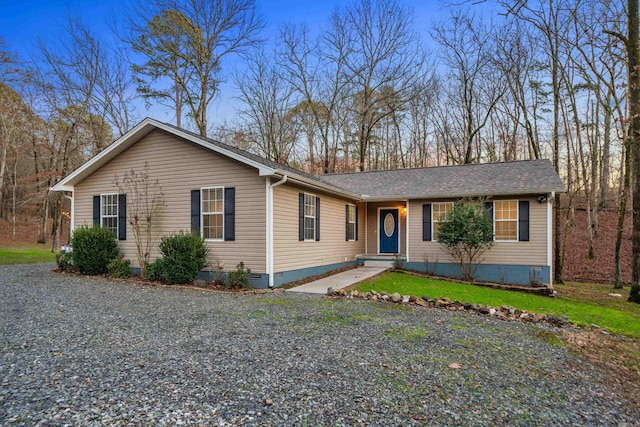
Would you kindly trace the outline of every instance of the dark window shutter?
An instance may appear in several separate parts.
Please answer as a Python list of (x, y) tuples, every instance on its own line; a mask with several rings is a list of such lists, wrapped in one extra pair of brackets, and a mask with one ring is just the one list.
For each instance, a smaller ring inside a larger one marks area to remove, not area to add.
[(345, 241), (348, 241), (349, 239), (349, 204), (345, 205)]
[(235, 241), (235, 188), (231, 187), (232, 188), (224, 188), (224, 241)]
[(519, 232), (518, 241), (530, 241), (530, 229), (529, 224), (530, 208), (529, 201), (525, 200), (521, 200), (518, 204), (518, 214)]
[(93, 224), (96, 225), (101, 225), (100, 222), (100, 197), (101, 196), (97, 195), (93, 197)]
[(355, 240), (358, 241), (358, 206), (356, 206), (355, 209)]
[(304, 241), (304, 224), (305, 220), (304, 213), (305, 208), (304, 203), (304, 193), (299, 193), (299, 241)]
[(431, 204), (422, 204), (423, 216), (423, 232), (422, 241), (431, 241), (432, 238), (431, 233)]
[(127, 213), (126, 198), (126, 194), (119, 194), (118, 197), (118, 240), (126, 240), (127, 219), (126, 218)]
[(191, 230), (193, 233), (200, 234), (201, 225), (200, 222), (201, 221), (200, 214), (201, 210), (200, 201), (200, 195), (201, 193), (199, 189), (197, 190), (191, 190)]
[(491, 222), (493, 223), (493, 202), (489, 201), (484, 203), (484, 208)]
[(315, 233), (316, 231), (315, 239), (316, 241), (320, 241), (320, 198), (316, 196), (316, 228)]

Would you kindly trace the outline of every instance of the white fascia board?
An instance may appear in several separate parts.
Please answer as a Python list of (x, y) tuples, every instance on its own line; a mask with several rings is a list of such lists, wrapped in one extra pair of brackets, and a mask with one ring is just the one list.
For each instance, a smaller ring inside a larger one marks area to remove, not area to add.
[(52, 191), (68, 191), (64, 189), (81, 181), (93, 172), (94, 170), (103, 165), (138, 140), (155, 129), (159, 129), (223, 155), (255, 168), (258, 169), (260, 176), (269, 176), (274, 174), (274, 170), (260, 163), (201, 139), (189, 133), (183, 131), (150, 118), (145, 119), (98, 154), (85, 163), (51, 188)]
[(369, 202), (379, 202), (405, 200), (427, 200), (450, 199), (471, 198), (490, 197), (488, 198), (503, 197), (534, 196), (535, 195), (547, 194), (551, 191), (543, 190), (535, 191), (513, 192), (478, 194), (462, 194), (464, 195), (454, 193), (448, 194), (428, 195), (430, 194), (412, 195), (407, 196), (405, 195), (393, 196), (373, 197), (365, 195), (361, 197)]
[[(98, 154), (86, 162), (74, 171), (52, 187), (52, 191), (67, 191), (63, 189), (69, 186), (73, 187), (73, 185), (79, 182), (99, 167), (128, 147), (128, 143), (135, 142), (131, 139), (137, 135), (155, 122), (151, 119), (147, 118), (141, 122)], [(149, 128), (145, 134), (151, 131)]]

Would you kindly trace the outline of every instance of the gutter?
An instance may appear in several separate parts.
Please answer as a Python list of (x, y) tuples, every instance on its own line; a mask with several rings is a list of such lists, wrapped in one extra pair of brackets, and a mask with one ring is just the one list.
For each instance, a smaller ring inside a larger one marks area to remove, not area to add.
[(268, 284), (269, 288), (274, 288), (274, 254), (273, 252), (274, 248), (273, 235), (273, 189), (278, 186), (282, 185), (288, 181), (288, 175), (285, 174), (282, 179), (274, 183), (270, 183), (270, 178), (267, 178), (267, 216), (266, 220), (267, 222), (266, 226), (267, 230), (267, 263), (266, 268), (268, 276)]

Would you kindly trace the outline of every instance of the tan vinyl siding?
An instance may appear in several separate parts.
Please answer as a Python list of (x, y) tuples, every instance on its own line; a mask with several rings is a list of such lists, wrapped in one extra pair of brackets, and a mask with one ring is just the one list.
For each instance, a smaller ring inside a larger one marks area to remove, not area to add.
[[(274, 189), (273, 199), (274, 211), (274, 273), (298, 269), (331, 264), (354, 260), (357, 255), (364, 253), (364, 204), (358, 204), (358, 241), (346, 241), (346, 204), (353, 203), (324, 193), (320, 193), (288, 185), (282, 185)], [(305, 192), (320, 197), (320, 241), (299, 241), (299, 192)]]
[[(511, 197), (503, 200), (528, 200), (530, 208), (530, 240), (521, 242), (496, 242), (483, 256), (483, 263), (488, 264), (533, 265), (547, 265), (547, 230), (546, 226), (547, 214), (547, 203), (537, 203), (536, 198), (524, 197)], [(410, 262), (423, 262), (427, 256), (430, 262), (454, 262), (439, 243), (422, 241), (422, 205), (426, 203), (440, 202), (441, 200), (434, 201), (430, 200), (411, 200), (409, 206), (410, 230), (409, 234), (410, 254)]]
[(373, 255), (379, 253), (379, 210), (387, 208), (397, 208), (399, 211), (399, 249), (401, 254), (406, 254), (406, 237), (407, 231), (406, 222), (405, 201), (399, 202), (391, 201), (389, 202), (383, 202), (367, 203), (367, 229), (368, 233), (367, 250), (367, 254)]
[[(160, 237), (180, 230), (190, 230), (190, 190), (216, 186), (235, 187), (235, 241), (221, 241), (209, 242), (211, 269), (219, 263), (223, 264), (226, 271), (233, 270), (238, 262), (243, 261), (253, 272), (264, 273), (266, 260), (265, 178), (259, 176), (257, 170), (159, 130), (155, 130), (95, 172), (75, 187), (75, 226), (92, 225), (92, 195), (118, 191), (113, 183), (115, 174), (121, 177), (129, 170), (143, 171), (144, 163), (148, 161), (150, 178), (158, 180), (165, 198), (166, 206), (159, 225), (153, 236), (159, 242)], [(124, 256), (137, 266), (135, 243), (132, 231), (128, 225), (126, 241), (119, 242)], [(157, 249), (152, 256), (158, 256)]]

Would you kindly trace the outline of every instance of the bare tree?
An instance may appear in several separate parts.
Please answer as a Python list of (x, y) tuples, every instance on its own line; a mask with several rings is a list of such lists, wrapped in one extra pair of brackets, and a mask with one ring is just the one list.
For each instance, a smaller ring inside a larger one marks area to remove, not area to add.
[(291, 115), (295, 105), (292, 86), (285, 80), (281, 79), (279, 75), (265, 53), (261, 53), (249, 62), (245, 75), (235, 77), (241, 94), (239, 98), (246, 107), (241, 113), (245, 118), (247, 129), (245, 133), (255, 145), (259, 153), (265, 157), (280, 163), (286, 164), (290, 162), (290, 157), (295, 147), (298, 131), (296, 124)]
[(145, 277), (145, 271), (150, 259), (151, 251), (157, 244), (153, 230), (161, 219), (161, 215), (165, 206), (164, 196), (158, 181), (149, 176), (149, 164), (145, 162), (143, 170), (139, 171), (132, 169), (124, 173), (123, 177), (115, 176), (114, 182), (120, 194), (125, 194), (127, 198), (127, 221), (131, 228), (136, 246), (136, 254), (142, 277)]
[(495, 74), (496, 70), (493, 66), (493, 50), (491, 44), (493, 40), (490, 29), (475, 17), (456, 12), (452, 14), (447, 25), (435, 25), (431, 36), (444, 48), (443, 61), (448, 67), (447, 76), (451, 82), (448, 93), (448, 101), (444, 108), (456, 110), (455, 121), (451, 124), (456, 127), (462, 148), (462, 157), (456, 160), (461, 163), (472, 163), (480, 160), (474, 150), (479, 151), (479, 132), (485, 127), (494, 108), (507, 89), (501, 76)]
[[(256, 11), (255, 0), (155, 0), (130, 12), (126, 38), (134, 50), (146, 58), (145, 64), (138, 64), (133, 68), (141, 79), (139, 89), (149, 98), (172, 100), (175, 105), (176, 119), (181, 120), (183, 106), (187, 108), (187, 113), (193, 120), (201, 135), (206, 136), (208, 127), (208, 107), (218, 93), (223, 61), (229, 56), (243, 53), (257, 44), (257, 36), (262, 27), (262, 23)], [(169, 88), (156, 87), (162, 77), (170, 80)]]
[[(379, 0), (375, 1), (357, 0), (341, 11), (336, 12), (333, 24), (346, 29), (346, 37), (349, 54), (346, 58), (346, 68), (353, 77), (351, 84), (352, 107), (354, 132), (357, 137), (359, 170), (364, 171), (370, 145), (374, 136), (376, 127), (382, 119), (391, 114), (391, 110), (380, 108), (387, 102), (386, 95), (393, 95), (401, 105), (407, 102), (414, 84), (424, 73), (425, 56), (417, 43), (420, 37), (414, 32), (411, 11), (394, 0)], [(392, 91), (381, 91), (384, 87), (392, 88)]]

